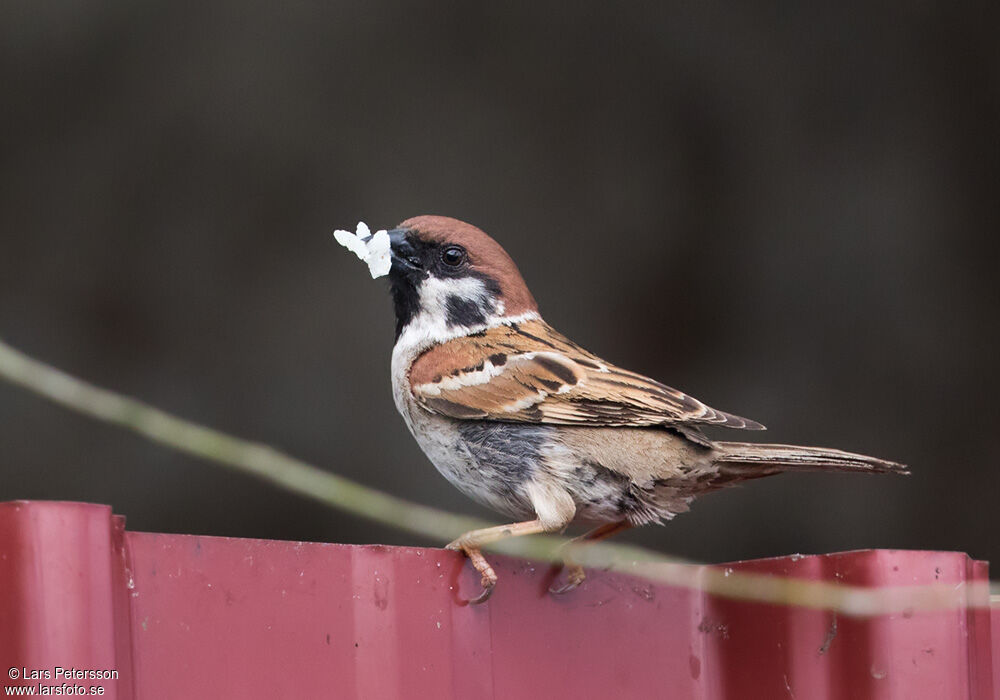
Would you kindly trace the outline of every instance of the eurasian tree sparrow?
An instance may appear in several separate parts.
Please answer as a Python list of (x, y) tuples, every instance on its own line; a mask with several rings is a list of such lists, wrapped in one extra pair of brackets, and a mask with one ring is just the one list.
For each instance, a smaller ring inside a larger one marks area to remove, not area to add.
[[(512, 524), (468, 532), (447, 546), (465, 553), (481, 575), (483, 592), (473, 603), (487, 599), (498, 578), (479, 548), (504, 537), (561, 531), (573, 522), (598, 526), (583, 537), (593, 541), (631, 527), (666, 521), (685, 511), (696, 496), (749, 479), (790, 471), (823, 470), (906, 473), (904, 465), (832, 449), (713, 441), (702, 432), (703, 425), (762, 431), (756, 422), (711, 408), (680, 391), (605, 361), (558, 333), (541, 318), (535, 301), (511, 258), (492, 238), (470, 224), (442, 216), (418, 216), (388, 232), (391, 256), (389, 275), (396, 319), (396, 335), (391, 366), (394, 401), (415, 439), (436, 468), (466, 496), (517, 521)], [(572, 566), (565, 586), (552, 592), (566, 592), (584, 580), (581, 567)]]

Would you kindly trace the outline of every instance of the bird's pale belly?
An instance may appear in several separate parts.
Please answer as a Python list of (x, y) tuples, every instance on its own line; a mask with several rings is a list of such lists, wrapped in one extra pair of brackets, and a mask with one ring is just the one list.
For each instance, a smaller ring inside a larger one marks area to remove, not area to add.
[(515, 519), (524, 520), (534, 518), (533, 510), (524, 487), (535, 469), (528, 465), (515, 465), (507, 455), (495, 454), (492, 460), (480, 445), (462, 434), (461, 423), (448, 418), (426, 414), (421, 411), (407, 422), (415, 439), (425, 454), (443, 476), (465, 495), (484, 506)]
[(575, 521), (589, 523), (628, 521), (636, 524), (663, 521), (686, 509), (690, 497), (686, 490), (651, 481), (642, 485), (622, 474), (606, 468), (586, 455), (578, 454), (558, 440), (568, 429), (541, 425), (480, 421), (459, 421), (430, 414), (418, 409), (409, 416), (407, 422), (420, 447), (439, 471), (464, 494), (481, 504), (513, 519), (526, 520), (536, 517), (526, 486), (533, 481), (564, 490), (571, 498), (576, 508)]

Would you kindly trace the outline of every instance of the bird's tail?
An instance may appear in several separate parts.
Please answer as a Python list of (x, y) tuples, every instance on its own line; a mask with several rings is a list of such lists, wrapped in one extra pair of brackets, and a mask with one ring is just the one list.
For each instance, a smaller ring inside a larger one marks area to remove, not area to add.
[(833, 471), (879, 473), (910, 474), (908, 468), (903, 464), (834, 449), (786, 445), (731, 442), (717, 442), (716, 447), (722, 453), (715, 459), (722, 474), (737, 478), (745, 479), (788, 471)]

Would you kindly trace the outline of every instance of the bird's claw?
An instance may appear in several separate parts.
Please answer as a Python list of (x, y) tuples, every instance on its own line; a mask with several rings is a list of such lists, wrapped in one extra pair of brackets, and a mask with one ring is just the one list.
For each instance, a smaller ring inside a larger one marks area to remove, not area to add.
[(575, 589), (585, 580), (586, 576), (584, 569), (580, 566), (576, 565), (572, 565), (567, 573), (566, 582), (560, 586), (553, 585), (548, 588), (549, 592), (554, 595), (561, 595), (569, 592)]
[(489, 599), (497, 582), (498, 578), (494, 570), (482, 554), (479, 548), (471, 545), (460, 537), (447, 545), (446, 549), (457, 551), (462, 551), (481, 575), (482, 592), (474, 598), (468, 600), (468, 604), (473, 605), (484, 603)]
[(468, 601), (468, 605), (477, 605), (486, 602), (490, 597), (497, 582), (488, 580), (485, 575), (481, 578), (482, 592), (477, 597), (473, 598)]

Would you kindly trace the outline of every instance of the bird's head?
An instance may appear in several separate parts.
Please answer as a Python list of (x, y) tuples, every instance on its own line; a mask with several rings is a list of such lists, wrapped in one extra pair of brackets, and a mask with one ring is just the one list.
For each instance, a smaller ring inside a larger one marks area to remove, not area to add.
[(495, 323), (500, 319), (520, 317), (537, 312), (537, 305), (514, 262), (499, 244), (478, 228), (458, 220), (441, 216), (424, 215), (408, 219), (389, 232), (391, 255), (390, 278), (396, 317), (396, 338), (407, 331), (424, 339), (455, 337)]

